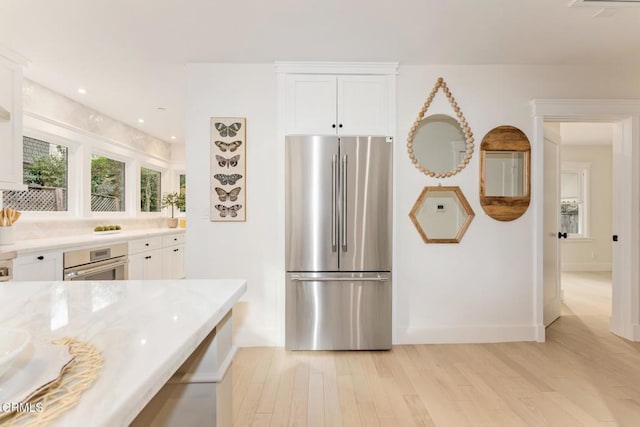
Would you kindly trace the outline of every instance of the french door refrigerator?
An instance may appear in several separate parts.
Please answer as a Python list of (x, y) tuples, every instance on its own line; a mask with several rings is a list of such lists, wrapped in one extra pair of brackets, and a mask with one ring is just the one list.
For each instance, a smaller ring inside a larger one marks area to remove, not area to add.
[(392, 204), (392, 138), (364, 136), (347, 137), (329, 136), (287, 136), (286, 141), (286, 322), (285, 345), (288, 350), (370, 350), (391, 348), (392, 284), (391, 280)]

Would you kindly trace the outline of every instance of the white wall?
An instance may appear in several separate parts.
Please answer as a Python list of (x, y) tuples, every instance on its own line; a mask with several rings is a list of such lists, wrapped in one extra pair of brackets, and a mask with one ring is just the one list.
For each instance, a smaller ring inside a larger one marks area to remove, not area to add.
[(561, 161), (591, 163), (590, 176), (589, 214), (590, 232), (590, 239), (562, 239), (561, 244), (561, 259), (563, 271), (611, 271), (612, 239), (612, 145), (588, 146), (561, 145)]
[[(282, 217), (283, 190), (277, 186), (278, 174), (283, 166), (276, 153), (277, 111), (276, 74), (272, 65), (195, 65), (187, 67), (186, 155), (187, 193), (187, 272), (189, 278), (247, 278), (248, 290), (240, 305), (234, 321), (241, 331), (237, 341), (241, 345), (277, 345), (279, 317), (278, 295), (284, 282), (284, 270), (283, 235), (278, 228)], [(210, 117), (246, 117), (247, 184), (246, 189), (246, 222), (240, 223), (209, 222), (210, 180)]]
[[(496, 221), (484, 214), (479, 203), (479, 170), (477, 150), (468, 167), (459, 174), (446, 180), (428, 178), (413, 167), (406, 152), (406, 135), (438, 76), (444, 77), (474, 133), (478, 148), (483, 135), (496, 126), (507, 124), (519, 127), (532, 139), (533, 129), (530, 101), (535, 98), (640, 98), (640, 71), (631, 69), (525, 66), (443, 66), (403, 65), (398, 76), (398, 129), (394, 157), (396, 174), (394, 294), (395, 343), (535, 340), (534, 302), (533, 214), (537, 199), (521, 218), (508, 223)], [(282, 158), (281, 142), (277, 140), (277, 78), (271, 64), (193, 64), (187, 68), (187, 141), (186, 166), (189, 179), (188, 204), (187, 271), (188, 277), (247, 277), (249, 290), (240, 311), (239, 344), (244, 345), (283, 344), (283, 305), (284, 273)], [(209, 188), (209, 120), (211, 116), (247, 116), (248, 189), (246, 223), (209, 223), (208, 218)], [(407, 215), (424, 185), (459, 185), (477, 215), (460, 244), (424, 244)], [(449, 113), (450, 109), (440, 92), (430, 109), (429, 113)]]

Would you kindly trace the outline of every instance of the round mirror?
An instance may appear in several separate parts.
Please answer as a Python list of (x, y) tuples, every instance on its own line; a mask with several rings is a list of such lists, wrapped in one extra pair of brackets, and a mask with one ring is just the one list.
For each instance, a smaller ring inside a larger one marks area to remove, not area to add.
[(458, 165), (463, 164), (467, 150), (466, 143), (466, 139), (463, 130), (457, 121), (452, 117), (441, 114), (429, 116), (420, 121), (413, 139), (413, 154), (418, 163), (426, 169), (437, 174), (443, 174), (456, 169)]
[[(437, 178), (451, 177), (461, 171), (469, 162), (474, 150), (474, 141), (473, 134), (460, 108), (443, 79), (439, 78), (420, 111), (409, 133), (407, 144), (407, 149), (412, 162), (419, 170), (429, 176)], [(451, 105), (455, 117), (442, 114), (437, 114), (424, 117), (438, 90), (442, 90)]]

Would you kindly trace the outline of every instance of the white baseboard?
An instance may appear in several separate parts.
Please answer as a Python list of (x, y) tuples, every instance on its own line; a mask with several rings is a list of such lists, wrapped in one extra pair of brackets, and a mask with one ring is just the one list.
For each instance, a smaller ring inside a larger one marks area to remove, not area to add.
[(561, 271), (565, 272), (586, 271), (611, 271), (611, 262), (595, 262), (573, 263), (564, 263), (564, 261), (561, 265)]
[(633, 328), (633, 334), (632, 339), (635, 343), (636, 342), (640, 341), (640, 324), (635, 324), (631, 327)]
[(424, 328), (398, 328), (396, 331), (396, 342), (393, 344), (424, 344), (479, 343), (489, 343), (523, 341), (537, 341), (544, 340), (544, 328), (541, 335), (540, 329), (534, 325), (527, 326), (483, 326)]

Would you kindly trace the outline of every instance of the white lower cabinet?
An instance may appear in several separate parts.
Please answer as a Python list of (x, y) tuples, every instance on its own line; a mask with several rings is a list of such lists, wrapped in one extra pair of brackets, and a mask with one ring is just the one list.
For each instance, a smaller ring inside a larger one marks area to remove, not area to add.
[(167, 235), (143, 239), (137, 239), (129, 242), (129, 260), (128, 275), (130, 280), (181, 279), (185, 277), (184, 260), (184, 233), (176, 233)]
[(130, 280), (158, 280), (163, 279), (163, 263), (162, 256), (163, 254), (161, 249), (156, 249), (158, 250), (147, 251), (132, 255), (129, 256), (129, 264), (128, 271)]
[(163, 279), (181, 279), (185, 278), (184, 257), (184, 245), (178, 245), (178, 246), (163, 248)]
[(60, 251), (51, 251), (47, 252), (27, 254), (20, 256), (15, 259), (13, 264), (14, 270), (13, 276), (15, 281), (58, 281), (63, 280), (63, 253)]

